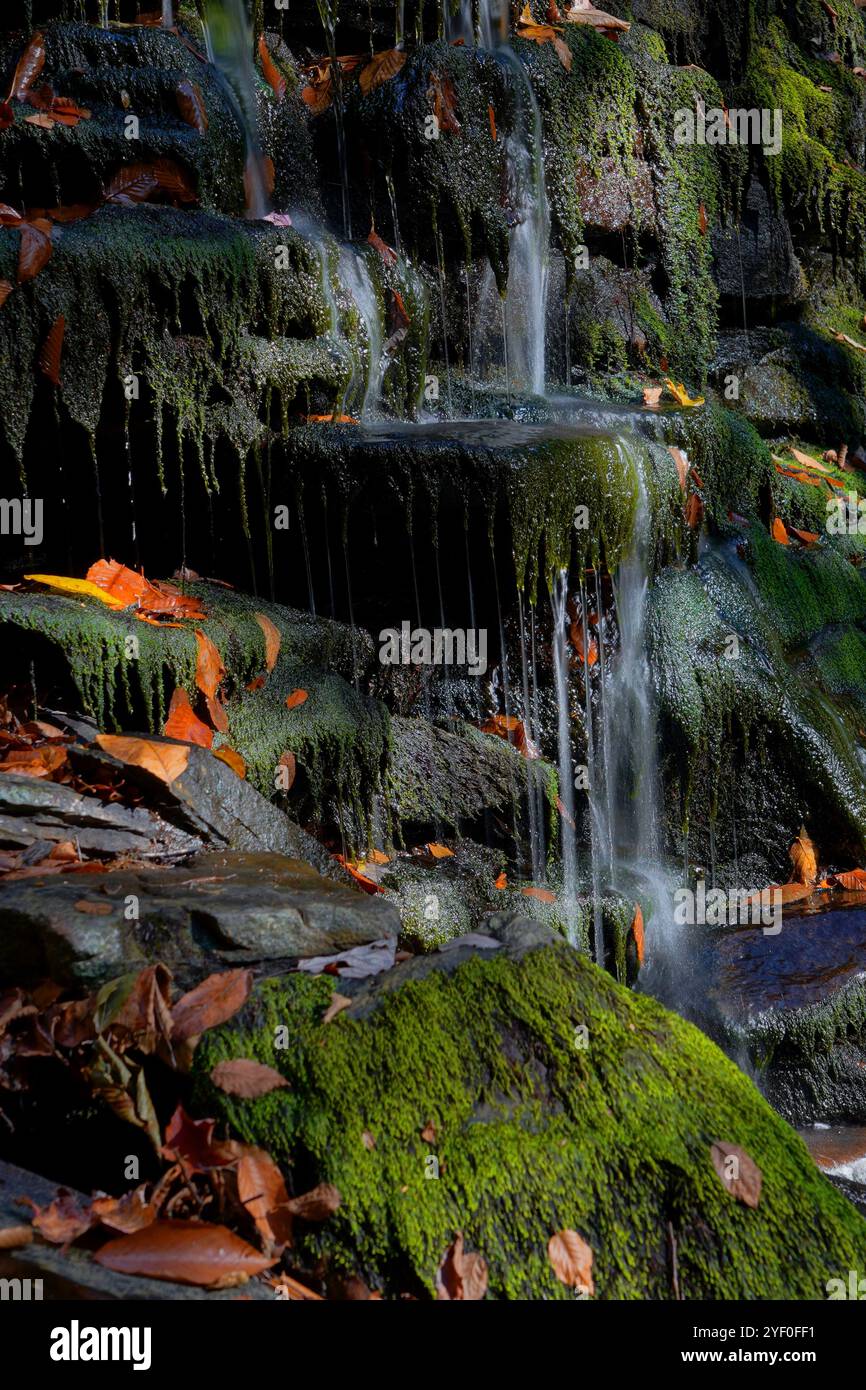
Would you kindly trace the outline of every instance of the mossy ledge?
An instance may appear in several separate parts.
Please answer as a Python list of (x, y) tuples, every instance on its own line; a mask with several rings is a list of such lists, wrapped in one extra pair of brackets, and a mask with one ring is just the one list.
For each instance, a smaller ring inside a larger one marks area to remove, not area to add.
[[(565, 1299), (575, 1295), (556, 1280), (546, 1257), (549, 1237), (563, 1227), (578, 1230), (595, 1251), (595, 1295), (607, 1299), (672, 1299), (671, 1232), (676, 1242), (680, 1295), (688, 1299), (823, 1299), (827, 1281), (866, 1259), (866, 1224), (817, 1170), (803, 1145), (741, 1072), (702, 1033), (649, 998), (628, 992), (567, 945), (526, 924), (513, 923), (504, 930), (505, 949), (477, 952), (467, 947), (415, 960), (362, 987), (352, 1005), (326, 1026), (322, 1021), (334, 981), (293, 974), (260, 984), (238, 1018), (203, 1038), (196, 1055), (198, 1105), (203, 1113), (219, 1113), (244, 1139), (264, 1145), (290, 1168), (297, 1191), (315, 1181), (332, 1181), (343, 1195), (339, 1212), (314, 1234), (299, 1237), (298, 1258), (324, 1261), (329, 1272), (358, 1274), (386, 1295), (433, 1296), (437, 1266), (457, 1231), (489, 1262), (491, 1298)], [(215, 1090), (207, 1077), (218, 1060), (251, 1056), (279, 1069), (290, 1085), (252, 1102), (232, 1099)], [(757, 1210), (741, 1205), (723, 1186), (710, 1161), (713, 1141), (741, 1145), (761, 1168), (764, 1185)], [(432, 1122), (438, 1138), (427, 1144), (420, 1132)], [(430, 1157), (438, 1160), (439, 1179), (429, 1181)], [(588, 1047), (576, 1046), (582, 1024), (588, 1030)], [(282, 1027), (289, 1046), (275, 1048)]]

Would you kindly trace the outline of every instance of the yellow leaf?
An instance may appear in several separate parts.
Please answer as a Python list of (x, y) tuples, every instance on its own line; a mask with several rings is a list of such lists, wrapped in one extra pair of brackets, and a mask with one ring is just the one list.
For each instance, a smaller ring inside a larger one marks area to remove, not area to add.
[(246, 766), (244, 760), (240, 754), (228, 746), (225, 745), (214, 751), (214, 756), (224, 762), (240, 779), (244, 779), (246, 774)]
[(665, 383), (668, 390), (682, 407), (695, 407), (703, 405), (705, 398), (701, 397), (691, 399), (683, 383), (678, 384), (666, 378)]
[(90, 581), (63, 576), (30, 574), (23, 577), (27, 580), (43, 584), (62, 593), (78, 596), (95, 598), (105, 605), (115, 610), (121, 610), (128, 605), (113, 595), (106, 592)]
[(794, 842), (790, 849), (789, 854), (793, 867), (792, 882), (811, 885), (815, 883), (817, 876), (817, 860), (815, 846), (807, 834), (805, 826), (801, 826), (798, 838)]

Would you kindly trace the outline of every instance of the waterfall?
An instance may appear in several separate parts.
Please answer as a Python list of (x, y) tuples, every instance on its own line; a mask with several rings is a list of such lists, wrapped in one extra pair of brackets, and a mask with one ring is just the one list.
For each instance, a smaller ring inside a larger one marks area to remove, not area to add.
[[(509, 196), (515, 222), (510, 235), (507, 296), (502, 307), (503, 358), (510, 392), (512, 384), (539, 396), (545, 393), (545, 337), (548, 282), (550, 216), (545, 181), (543, 130), (539, 107), (525, 69), (506, 42), (499, 16), (507, 10), (489, 1), (474, 7), (480, 19), (481, 46), (491, 50), (499, 63), (511, 74), (516, 88), (517, 115), (514, 128), (505, 141)], [(490, 326), (495, 322), (498, 292), (491, 266), (485, 269), (479, 296), (478, 316)], [(472, 6), (465, 0), (453, 24), (464, 27)], [(484, 353), (480, 341), (479, 364)]]
[[(346, 244), (340, 251), (339, 270), (340, 280), (350, 293), (364, 327), (367, 344), (367, 363), (363, 390), (362, 415), (368, 414), (379, 404), (384, 368), (384, 336), (380, 302), (368, 269), (364, 253)], [(353, 379), (352, 389), (356, 391), (360, 383)]]
[(265, 178), (263, 154), (259, 135), (256, 99), (256, 77), (253, 59), (253, 41), (251, 27), (244, 0), (207, 0), (204, 25), (208, 59), (222, 74), (234, 98), (232, 103), (239, 118), (245, 139), (247, 156), (245, 179), (248, 216), (261, 220), (271, 211), (270, 198)]
[(162, 0), (162, 24), (164, 28), (172, 28), (174, 25), (173, 4), (173, 0)]
[(564, 569), (557, 574), (551, 596), (553, 615), (553, 649), (555, 684), (557, 707), (557, 736), (559, 796), (564, 812), (560, 817), (562, 849), (563, 887), (562, 898), (569, 937), (576, 945), (579, 922), (576, 841), (574, 813), (574, 765), (571, 736), (571, 712), (569, 692), (569, 659), (567, 643), (569, 622), (567, 609), (568, 597), (568, 570)]

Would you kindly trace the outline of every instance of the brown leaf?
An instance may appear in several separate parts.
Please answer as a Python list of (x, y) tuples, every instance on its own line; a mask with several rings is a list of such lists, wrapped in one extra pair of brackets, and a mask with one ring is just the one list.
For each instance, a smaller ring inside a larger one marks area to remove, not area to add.
[(681, 449), (674, 446), (668, 446), (668, 451), (671, 455), (675, 463), (679, 480), (681, 492), (685, 492), (689, 466), (686, 458)]
[(751, 1157), (741, 1148), (735, 1145), (715, 1141), (710, 1147), (710, 1156), (717, 1174), (725, 1187), (738, 1201), (751, 1208), (757, 1208), (760, 1201), (762, 1186), (762, 1174), (760, 1169)]
[(22, 221), (19, 225), (20, 241), (17, 271), (17, 279), (19, 284), (34, 280), (50, 259), (53, 249), (49, 223), (40, 219), (36, 222)]
[(308, 698), (309, 692), (303, 689), (296, 689), (286, 697), (285, 704), (288, 709), (294, 709), (305, 703)]
[(147, 739), (124, 735), (98, 734), (95, 740), (99, 747), (122, 762), (142, 768), (167, 783), (173, 782), (186, 770), (189, 759), (189, 749), (177, 743), (162, 743)]
[(458, 1232), (453, 1243), (445, 1253), (437, 1273), (437, 1298), (441, 1300), (480, 1301), (484, 1299), (488, 1288), (488, 1269), (486, 1261), (480, 1254), (464, 1252), (463, 1234)]
[(550, 25), (539, 25), (534, 22), (530, 6), (527, 2), (517, 22), (517, 34), (519, 38), (539, 44), (552, 43), (562, 64), (568, 72), (572, 69), (572, 55), (568, 45), (559, 37), (560, 31)]
[(534, 898), (545, 903), (552, 903), (556, 901), (555, 894), (546, 889), (534, 886), (526, 886), (521, 891), (523, 895)]
[(592, 1249), (575, 1230), (565, 1229), (552, 1236), (548, 1243), (548, 1257), (552, 1268), (556, 1276), (562, 1283), (571, 1288), (576, 1288), (590, 1295), (594, 1295), (594, 1284), (592, 1272), (594, 1254)]
[(92, 1221), (89, 1206), (82, 1206), (77, 1196), (62, 1187), (55, 1199), (42, 1208), (28, 1199), (34, 1211), (33, 1228), (46, 1240), (55, 1244), (66, 1244), (75, 1240), (92, 1226)]
[(222, 1143), (213, 1139), (215, 1121), (210, 1119), (194, 1120), (190, 1118), (179, 1103), (166, 1129), (161, 1154), (172, 1163), (181, 1162), (187, 1174), (207, 1171), (233, 1163), (237, 1160), (237, 1146), (230, 1143)]
[(64, 315), (59, 315), (55, 320), (51, 328), (40, 353), (39, 361), (40, 371), (56, 386), (60, 385), (60, 367), (62, 350), (66, 326), (66, 321)]
[(376, 1147), (376, 1143), (375, 1136), (368, 1130), (364, 1130), (361, 1136), (361, 1142), (368, 1151), (373, 1151)]
[(278, 763), (278, 767), (286, 768), (285, 787), (281, 785), (280, 789), (286, 791), (290, 790), (294, 782), (296, 775), (296, 759), (295, 754), (290, 751), (286, 751), (281, 756)]
[(219, 651), (210, 638), (199, 629), (195, 629), (197, 649), (196, 684), (205, 696), (215, 700), (220, 683), (225, 678), (225, 671)]
[(187, 78), (182, 78), (177, 84), (176, 95), (179, 112), (183, 120), (201, 133), (207, 131), (209, 124), (203, 95), (201, 89), (197, 83)]
[(319, 1222), (325, 1220), (338, 1210), (342, 1202), (341, 1194), (333, 1184), (321, 1183), (309, 1192), (289, 1200), (288, 1207), (294, 1217), (310, 1222)]
[(420, 1137), (426, 1142), (432, 1144), (436, 1144), (438, 1136), (436, 1127), (432, 1122), (428, 1122), (426, 1126), (420, 1131)]
[(9, 103), (5, 101), (0, 101), (0, 132), (6, 129), (14, 123), (14, 113), (13, 109)]
[(330, 1002), (322, 1019), (322, 1024), (328, 1024), (343, 1010), (351, 1006), (353, 1002), (352, 999), (335, 991), (332, 995)]
[(289, 1199), (282, 1173), (271, 1157), (263, 1149), (246, 1149), (238, 1163), (236, 1172), (238, 1196), (245, 1209), (253, 1219), (262, 1238), (269, 1245), (283, 1246), (292, 1244), (292, 1214), (289, 1208)]
[(184, 689), (178, 687), (172, 696), (168, 717), (163, 729), (164, 736), (208, 748), (213, 744), (213, 731), (197, 717), (192, 709), (188, 695)]
[(175, 1004), (172, 1010), (173, 1026), (172, 1035), (173, 1041), (181, 1041), (200, 1034), (232, 1017), (243, 1005), (249, 997), (253, 981), (252, 971), (241, 968), (234, 970), (213, 974), (182, 996)]
[(241, 779), (245, 779), (246, 773), (246, 765), (242, 756), (235, 750), (228, 746), (224, 745), (214, 751), (214, 756), (223, 762)]
[(655, 409), (659, 407), (661, 398), (664, 388), (660, 386), (653, 387), (643, 387), (643, 402), (646, 407)]
[(359, 83), (363, 95), (367, 95), (376, 88), (392, 78), (402, 69), (407, 57), (406, 53), (402, 49), (394, 48), (373, 55), (372, 59), (361, 70), (359, 76)]
[(171, 159), (163, 158), (149, 163), (138, 162), (120, 167), (104, 190), (106, 201), (130, 204), (150, 200), (156, 193), (163, 193), (173, 201), (187, 204), (197, 202), (197, 197), (181, 167)]
[(95, 901), (86, 899), (82, 899), (75, 902), (74, 906), (74, 910), (84, 914), (106, 916), (111, 914), (113, 910), (112, 906), (109, 902)]
[(286, 81), (284, 77), (279, 71), (270, 54), (264, 35), (261, 35), (258, 42), (258, 51), (264, 77), (279, 102), (283, 99), (286, 89)]
[(424, 848), (432, 858), (437, 860), (452, 857), (454, 857), (454, 851), (441, 844), (433, 842), (425, 844)]
[(116, 1272), (218, 1289), (237, 1287), (274, 1264), (275, 1260), (266, 1258), (224, 1226), (178, 1220), (158, 1220), (147, 1227), (104, 1245), (93, 1257), (96, 1262)]
[(281, 641), (281, 633), (275, 625), (265, 614), (257, 612), (254, 616), (264, 635), (265, 641), (265, 662), (268, 673), (272, 672), (276, 663), (280, 649)]
[(620, 32), (628, 32), (631, 27), (629, 23), (602, 11), (593, 6), (590, 0), (573, 0), (572, 4), (563, 17), (564, 22), (590, 25), (608, 37), (617, 39)]
[(8, 281), (0, 278), (0, 307), (2, 307), (13, 290), (13, 285)]
[(452, 79), (446, 74), (443, 78), (435, 71), (430, 73), (430, 85), (428, 89), (428, 96), (432, 96), (434, 113), (439, 129), (448, 133), (459, 134), (462, 129), (456, 114), (457, 104), (457, 94)]
[(637, 953), (638, 965), (642, 965), (645, 957), (645, 947), (644, 924), (642, 909), (640, 904), (636, 904), (634, 916), (631, 926), (631, 930), (635, 943)]
[(210, 1080), (225, 1093), (245, 1099), (252, 1099), (269, 1093), (276, 1089), (288, 1087), (288, 1082), (275, 1069), (250, 1059), (234, 1059), (219, 1063), (211, 1070)]
[(866, 892), (866, 870), (857, 868), (852, 871), (834, 874), (835, 883), (848, 891)]
[(691, 493), (684, 507), (684, 512), (686, 523), (690, 529), (695, 530), (700, 529), (703, 519), (704, 513), (704, 505), (702, 500), (697, 493)]
[(136, 1231), (152, 1224), (158, 1214), (156, 1206), (147, 1200), (145, 1183), (118, 1198), (108, 1196), (94, 1198), (90, 1205), (90, 1212), (93, 1219), (103, 1225), (126, 1234)]
[(21, 101), (26, 100), (28, 90), (38, 77), (44, 66), (46, 57), (43, 34), (35, 31), (17, 64), (11, 84), (9, 98)]
[(698, 225), (699, 231), (702, 236), (706, 236), (708, 228), (708, 219), (705, 204), (701, 201), (698, 211)]
[(42, 746), (38, 748), (14, 749), (7, 753), (0, 764), (0, 771), (40, 778), (51, 778), (53, 774), (67, 764), (67, 752), (65, 748), (56, 746)]
[(494, 142), (497, 142), (498, 137), (494, 109), (492, 105), (488, 105), (488, 115), (491, 137)]

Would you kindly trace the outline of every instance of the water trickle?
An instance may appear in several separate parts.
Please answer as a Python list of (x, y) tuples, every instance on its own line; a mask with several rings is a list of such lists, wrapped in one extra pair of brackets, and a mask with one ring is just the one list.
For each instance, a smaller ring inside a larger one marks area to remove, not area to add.
[(352, 228), (349, 191), (348, 165), (344, 116), (344, 103), (342, 85), (342, 69), (338, 59), (336, 44), (336, 28), (338, 13), (338, 0), (317, 0), (318, 10), (325, 34), (333, 84), (333, 102), (338, 160), (340, 170), (343, 235), (349, 241), (352, 237)]
[(553, 624), (553, 648), (555, 687), (557, 706), (557, 737), (559, 796), (564, 811), (560, 816), (563, 882), (562, 901), (568, 935), (573, 944), (577, 945), (580, 916), (578, 905), (577, 852), (574, 810), (574, 763), (572, 750), (571, 707), (569, 687), (569, 660), (567, 642), (569, 621), (567, 608), (568, 598), (568, 570), (563, 568), (556, 576), (551, 597)]
[(350, 391), (355, 394), (363, 387), (361, 414), (366, 415), (375, 409), (379, 402), (384, 371), (384, 338), (381, 305), (367, 266), (365, 253), (347, 245), (341, 249), (339, 263), (340, 280), (351, 295), (364, 328), (367, 358), (365, 372), (362, 361), (356, 364)]
[[(529, 646), (523, 596), (519, 591), (518, 595), (524, 728), (527, 749), (539, 747), (539, 732), (536, 721), (537, 703), (532, 699), (537, 690), (534, 657), (534, 642)], [(540, 780), (534, 759), (527, 758), (529, 836), (533, 881), (537, 886), (545, 881), (546, 869), (543, 805)], [(534, 611), (532, 631), (534, 635)]]
[(174, 24), (173, 5), (173, 0), (162, 0), (162, 24), (164, 28), (172, 28)]
[(248, 217), (262, 220), (272, 210), (265, 176), (264, 159), (259, 133), (256, 100), (256, 79), (253, 61), (253, 43), (252, 32), (244, 0), (207, 0), (204, 23), (207, 56), (224, 78), (243, 132), (246, 146), (246, 163), (245, 182)]

